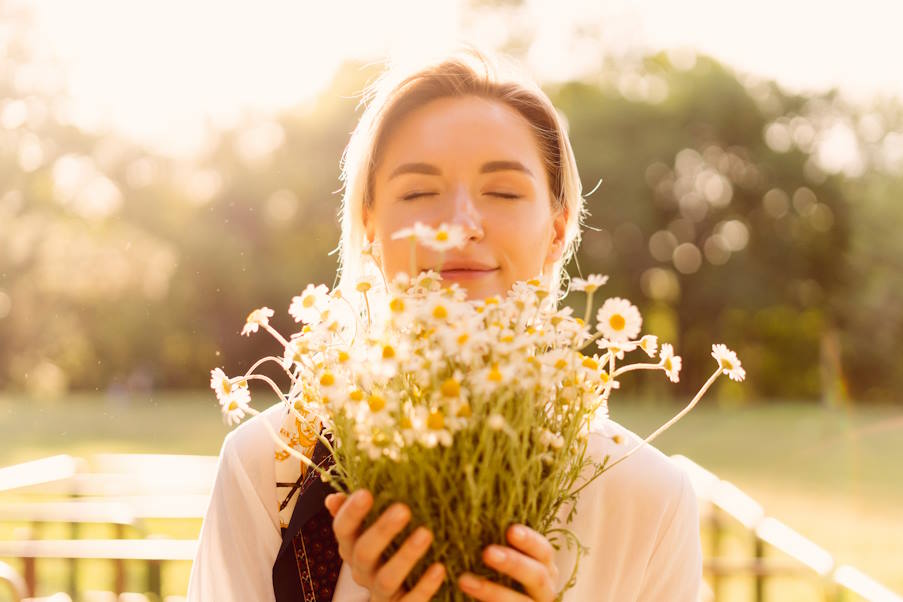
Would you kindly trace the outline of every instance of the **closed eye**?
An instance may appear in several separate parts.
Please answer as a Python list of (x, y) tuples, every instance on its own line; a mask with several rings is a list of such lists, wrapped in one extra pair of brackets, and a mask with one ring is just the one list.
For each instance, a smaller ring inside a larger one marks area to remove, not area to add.
[(413, 192), (400, 197), (404, 200), (411, 200), (415, 199), (419, 197), (428, 196), (434, 196), (438, 194), (434, 192)]
[(486, 194), (490, 196), (495, 196), (501, 198), (512, 199), (516, 199), (521, 198), (520, 195), (515, 194), (511, 193), (499, 192), (487, 192)]

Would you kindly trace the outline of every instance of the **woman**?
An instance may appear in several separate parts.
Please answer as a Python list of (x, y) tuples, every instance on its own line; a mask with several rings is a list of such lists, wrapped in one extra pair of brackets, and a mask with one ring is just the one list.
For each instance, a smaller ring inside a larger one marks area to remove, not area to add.
[[(366, 108), (344, 155), (340, 289), (347, 291), (376, 264), (387, 277), (410, 269), (408, 241), (391, 239), (392, 233), (415, 222), (459, 224), (467, 234), (466, 244), (444, 258), (442, 277), (459, 283), (472, 299), (505, 293), (514, 282), (540, 275), (557, 292), (563, 267), (578, 245), (583, 201), (574, 158), (562, 121), (546, 95), (529, 79), (501, 69), (483, 53), (469, 51), (409, 74), (387, 72), (367, 90)], [(430, 546), (431, 535), (423, 526), (415, 530), (391, 559), (381, 563), (381, 552), (411, 519), (404, 504), (394, 504), (365, 531), (361, 526), (373, 502), (369, 491), (336, 495), (297, 462), (274, 450), (267, 427), (280, 431), (285, 441), (319, 462), (329, 462), (322, 448), (279, 403), (235, 430), (224, 440), (218, 472), (190, 580), (188, 599), (219, 602), (260, 600), (427, 601), (447, 577), (441, 565), (431, 566), (411, 591), (402, 590), (402, 582)], [(581, 560), (576, 586), (566, 592), (565, 600), (696, 602), (701, 584), (701, 557), (696, 500), (688, 478), (654, 447), (647, 446), (580, 492), (575, 520), (570, 526), (590, 552)], [(511, 525), (507, 545), (487, 547), (483, 559), (489, 567), (522, 583), (525, 594), (470, 575), (455, 576), (457, 588), (479, 601), (553, 600), (569, 577), (576, 553), (566, 548), (556, 551), (543, 536), (524, 525)], [(641, 439), (608, 419), (593, 430), (589, 451), (598, 460), (610, 453), (614, 459)], [(424, 248), (417, 251), (417, 271), (438, 267), (438, 256)], [(369, 242), (376, 251), (375, 262), (365, 262), (363, 254)]]

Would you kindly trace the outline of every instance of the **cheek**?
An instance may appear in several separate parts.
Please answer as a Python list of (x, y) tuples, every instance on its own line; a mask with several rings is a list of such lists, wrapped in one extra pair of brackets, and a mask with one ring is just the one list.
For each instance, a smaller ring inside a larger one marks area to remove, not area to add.
[(526, 211), (506, 212), (493, 222), (493, 237), (500, 252), (500, 259), (507, 259), (508, 267), (515, 280), (526, 279), (534, 276), (540, 272), (549, 249), (552, 233), (551, 213), (535, 206)]

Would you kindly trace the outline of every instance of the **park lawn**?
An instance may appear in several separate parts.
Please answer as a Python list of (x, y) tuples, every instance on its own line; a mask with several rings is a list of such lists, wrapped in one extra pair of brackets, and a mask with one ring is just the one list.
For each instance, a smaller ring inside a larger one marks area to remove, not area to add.
[[(838, 562), (853, 564), (897, 591), (903, 592), (903, 518), (899, 510), (903, 505), (903, 410), (891, 407), (865, 407), (832, 411), (812, 404), (789, 402), (722, 408), (708, 399), (654, 443), (667, 454), (683, 453), (722, 478), (730, 480), (761, 503), (768, 514), (783, 521), (831, 552)], [(57, 402), (35, 401), (0, 395), (0, 466), (60, 453), (83, 455), (106, 452), (217, 454), (228, 429), (222, 424), (214, 397), (204, 391), (133, 398), (73, 395)], [(642, 436), (649, 433), (679, 408), (635, 400), (614, 400), (611, 417)], [(192, 537), (198, 533), (198, 522), (158, 524), (158, 532), (177, 537)], [(173, 563), (163, 578), (172, 594), (187, 582), (188, 567)], [(737, 592), (730, 600), (744, 600), (751, 587), (744, 579), (726, 585), (728, 590)], [(105, 569), (99, 564), (85, 584), (102, 588), (107, 581), (101, 577)], [(806, 589), (806, 585), (774, 582), (783, 592)], [(729, 548), (744, 549), (748, 543), (740, 535), (727, 542)], [(817, 599), (801, 591), (798, 596), (781, 595), (778, 599)]]

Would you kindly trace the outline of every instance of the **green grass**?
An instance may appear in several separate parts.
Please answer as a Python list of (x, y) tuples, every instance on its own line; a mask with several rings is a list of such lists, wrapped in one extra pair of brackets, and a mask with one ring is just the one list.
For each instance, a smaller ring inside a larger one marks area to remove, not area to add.
[[(813, 405), (792, 402), (724, 409), (707, 400), (655, 442), (665, 454), (681, 453), (743, 489), (762, 504), (768, 514), (780, 519), (831, 552), (839, 562), (853, 564), (897, 591), (903, 592), (903, 571), (899, 570), (903, 551), (903, 472), (903, 409), (867, 407), (850, 410), (828, 410)], [(40, 402), (0, 395), (0, 466), (59, 453), (78, 455), (109, 452), (217, 454), (227, 429), (221, 422), (213, 396), (202, 393), (155, 395), (145, 400), (75, 395), (56, 402)], [(615, 399), (611, 417), (641, 435), (649, 433), (676, 411), (676, 407)], [(777, 600), (817, 600), (818, 585), (804, 580), (776, 580), (770, 589), (777, 590)], [(174, 563), (163, 573), (169, 594), (184, 591), (188, 570), (187, 563)], [(155, 531), (177, 537), (196, 536), (199, 523), (182, 521), (155, 525)], [(724, 584), (731, 601), (752, 600), (750, 580), (737, 578)], [(103, 564), (86, 565), (85, 586), (107, 587), (109, 577)], [(64, 585), (64, 563), (47, 564), (47, 581), (51, 589), (57, 579)], [(740, 535), (733, 535), (724, 543), (730, 552), (744, 553), (751, 544)], [(140, 569), (132, 585), (140, 589)], [(8, 528), (0, 531), (4, 538), (11, 534)]]

